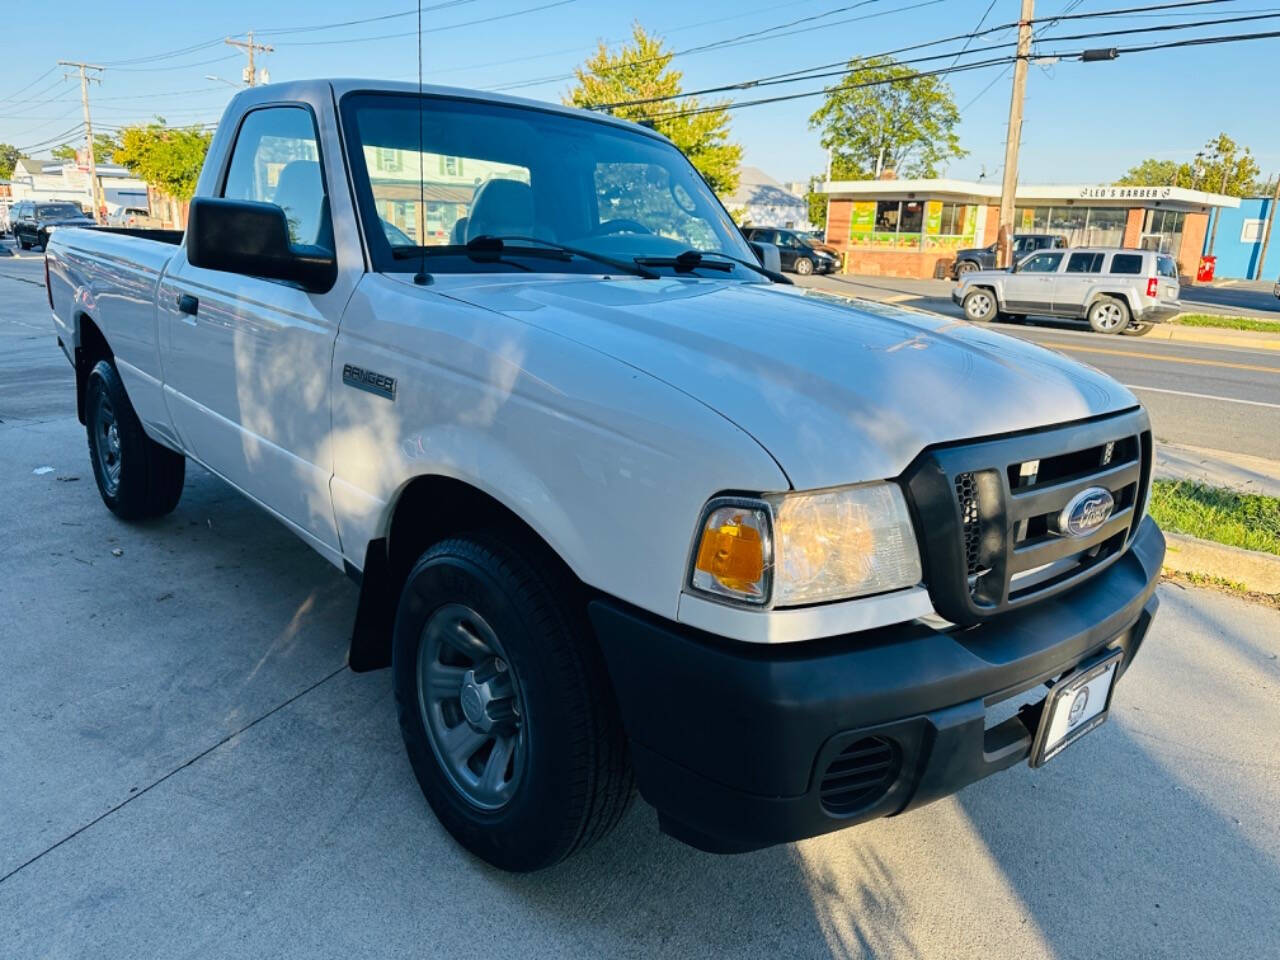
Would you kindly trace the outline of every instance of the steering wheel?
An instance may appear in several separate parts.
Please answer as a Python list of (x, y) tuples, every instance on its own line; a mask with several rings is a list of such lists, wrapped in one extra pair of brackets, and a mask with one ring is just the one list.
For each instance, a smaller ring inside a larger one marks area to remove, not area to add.
[(652, 235), (653, 231), (637, 221), (623, 218), (610, 220), (600, 224), (590, 232), (592, 236), (600, 236), (626, 232), (640, 234)]

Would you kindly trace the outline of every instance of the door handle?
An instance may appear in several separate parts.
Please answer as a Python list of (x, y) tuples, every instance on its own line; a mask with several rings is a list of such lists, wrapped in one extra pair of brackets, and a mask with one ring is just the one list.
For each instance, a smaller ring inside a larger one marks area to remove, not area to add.
[(182, 313), (192, 316), (197, 316), (199, 304), (197, 297), (184, 293), (177, 296), (177, 309)]

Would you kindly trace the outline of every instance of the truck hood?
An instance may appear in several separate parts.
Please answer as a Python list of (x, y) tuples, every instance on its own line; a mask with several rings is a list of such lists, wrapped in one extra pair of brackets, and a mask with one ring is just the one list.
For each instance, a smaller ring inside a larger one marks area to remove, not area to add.
[(959, 320), (787, 286), (679, 278), (604, 281), (545, 277), (513, 281), (507, 278), (448, 278), (436, 291), (568, 337), (652, 375), (704, 403), (749, 433), (775, 458), (797, 490), (898, 476), (926, 446), (1064, 423), (1137, 406), (1134, 396), (1110, 377), (1049, 350)]

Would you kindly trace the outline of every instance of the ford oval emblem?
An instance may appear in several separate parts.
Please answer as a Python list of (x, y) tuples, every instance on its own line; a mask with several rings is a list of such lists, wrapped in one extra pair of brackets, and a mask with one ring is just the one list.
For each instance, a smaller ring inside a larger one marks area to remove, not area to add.
[(1057, 528), (1062, 535), (1077, 538), (1083, 538), (1094, 532), (1106, 522), (1111, 515), (1114, 508), (1114, 498), (1107, 489), (1099, 487), (1090, 487), (1080, 492), (1071, 499), (1059, 514)]

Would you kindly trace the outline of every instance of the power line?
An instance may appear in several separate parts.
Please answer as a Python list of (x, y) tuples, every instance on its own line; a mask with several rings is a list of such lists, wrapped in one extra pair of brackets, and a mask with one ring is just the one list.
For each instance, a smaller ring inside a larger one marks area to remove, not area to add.
[[(414, 16), (419, 12), (416, 8), (394, 13), (317, 25), (269, 28), (258, 31), (259, 35), (279, 35), (314, 32)], [(423, 13), (475, 3), (477, 0), (447, 0), (421, 9)]]
[[(552, 0), (552, 2), (482, 18), (429, 28), (422, 31), (423, 34), (442, 32), (463, 27), (505, 20), (577, 2), (577, 0)], [(279, 46), (320, 46), (340, 44), (345, 45), (349, 44), (415, 36), (415, 31), (410, 31), (364, 37), (308, 41), (284, 41)]]
[[(867, 70), (873, 65), (868, 62), (890, 56), (894, 51), (857, 57), (851, 60), (839, 62), (839, 69), (826, 69), (837, 64), (826, 64), (780, 74), (669, 95), (608, 103), (587, 105), (590, 109), (610, 110), (626, 106), (640, 106), (738, 90), (850, 75)], [(1280, 13), (1272, 12), (1233, 17), (1214, 18), (1182, 23), (1111, 29), (1041, 38), (1039, 42), (1056, 42), (1149, 33), (1156, 33), (1268, 19), (1280, 19)], [(957, 60), (967, 52), (962, 50), (954, 54), (950, 51), (938, 54), (892, 61), (896, 65), (929, 62), (953, 57)], [(1016, 41), (993, 44), (967, 51), (970, 56), (988, 53), (1017, 46)], [(951, 42), (956, 37), (931, 43)], [(990, 65), (1001, 61), (985, 61)], [(928, 42), (915, 47), (932, 45)]]
[(4, 102), (15, 99), (21, 93), (40, 82), (46, 77), (58, 70), (56, 65), (45, 72), (11, 94), (4, 97), (0, 97), (0, 102)]
[[(645, 121), (697, 115), (720, 110), (731, 110), (824, 95), (829, 91), (824, 88), (798, 93), (719, 104), (653, 114), (638, 119)], [(1280, 37), (1280, 31), (1263, 32), (1188, 39), (1137, 46), (1116, 48), (1117, 54), (1137, 53), (1191, 46), (1202, 46)], [(905, 76), (882, 79), (854, 85), (854, 87), (873, 86), (906, 82), (924, 77), (944, 75), (1000, 64), (1013, 64), (1017, 59), (1016, 55), (962, 65), (955, 68), (940, 68), (936, 70), (914, 72)], [(1086, 51), (1079, 50), (1068, 52), (1056, 52), (1044, 55), (1066, 60), (1081, 59)]]
[[(987, 18), (991, 13), (997, 0), (991, 0), (978, 22), (975, 28), (975, 32), (981, 30)], [(956, 54), (952, 64), (953, 67), (961, 56), (968, 48), (974, 37), (967, 38), (961, 50)]]
[[(727, 38), (653, 57), (640, 59), (606, 68), (601, 72), (611, 73), (662, 60), (667, 60), (712, 50), (751, 44), (795, 35), (904, 12), (940, 3), (944, 0), (921, 0), (915, 3), (875, 13), (846, 18), (836, 21), (786, 30), (790, 23), (780, 24), (745, 35)], [(574, 73), (535, 78), (504, 84), (490, 88), (496, 91), (514, 90), (560, 80), (573, 79)], [(848, 8), (829, 11), (825, 16)]]

